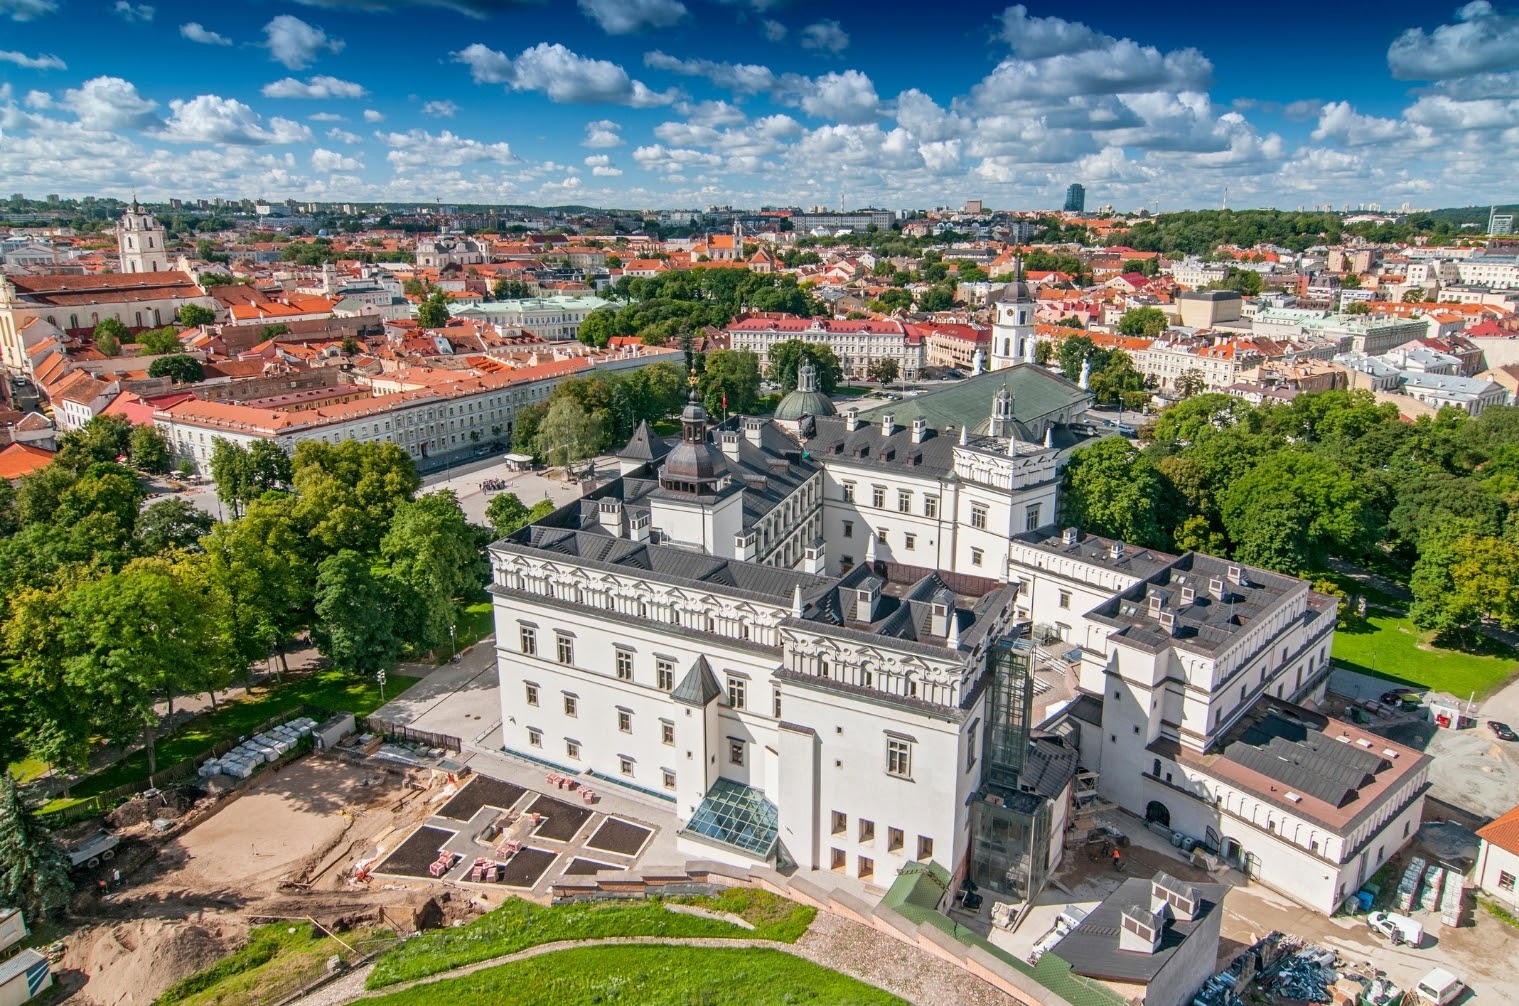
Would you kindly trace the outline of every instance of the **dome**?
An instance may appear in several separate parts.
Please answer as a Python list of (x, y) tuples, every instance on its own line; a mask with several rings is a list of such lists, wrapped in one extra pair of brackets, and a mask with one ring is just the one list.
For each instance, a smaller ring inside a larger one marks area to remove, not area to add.
[(1025, 282), (1020, 279), (1009, 283), (1001, 290), (996, 298), (997, 302), (1006, 303), (1029, 302), (1034, 300), (1029, 288)]
[(666, 457), (659, 476), (660, 486), (666, 490), (706, 495), (716, 492), (720, 472), (726, 469), (721, 453), (709, 442), (706, 428), (708, 415), (697, 398), (694, 386), (688, 404), (682, 413), (682, 440)]
[(827, 396), (817, 391), (802, 391), (798, 389), (787, 393), (778, 404), (773, 417), (781, 421), (795, 421), (807, 415), (816, 416), (832, 416), (838, 414), (835, 406)]

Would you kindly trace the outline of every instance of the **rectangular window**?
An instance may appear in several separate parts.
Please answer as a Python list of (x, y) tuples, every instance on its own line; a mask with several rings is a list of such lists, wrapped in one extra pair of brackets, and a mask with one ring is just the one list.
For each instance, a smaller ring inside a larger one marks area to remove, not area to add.
[(860, 819), (858, 822), (858, 841), (862, 843), (873, 842), (875, 833), (874, 830), (874, 822), (866, 819)]
[(831, 833), (835, 835), (841, 835), (847, 833), (847, 814), (836, 810), (831, 812)]
[(970, 523), (973, 529), (985, 529), (987, 526), (987, 508), (985, 504), (977, 503), (972, 503), (970, 511)]
[(634, 775), (634, 760), (626, 756), (619, 756), (620, 771), (622, 775), (630, 777)]
[(883, 527), (875, 531), (878, 542), (883, 544), (887, 542), (887, 529)]
[(630, 710), (618, 709), (617, 716), (618, 728), (620, 732), (627, 733), (632, 733), (632, 714)]
[(663, 788), (671, 790), (676, 789), (676, 773), (672, 770), (666, 769), (662, 769), (662, 776)]
[(855, 483), (851, 481), (841, 483), (842, 497), (844, 501), (853, 502), (854, 498)]
[(912, 744), (907, 741), (894, 738), (889, 738), (887, 742), (887, 771), (889, 775), (904, 778), (910, 778), (911, 772)]
[(1500, 871), (1498, 885), (1500, 889), (1512, 892), (1515, 888), (1516, 879), (1514, 875), (1504, 871)]
[(619, 680), (631, 681), (633, 677), (633, 653), (627, 649), (617, 648), (615, 659), (616, 675)]
[(1025, 530), (1030, 531), (1034, 530), (1041, 526), (1041, 505), (1036, 503), (1025, 506)]
[(566, 739), (566, 753), (569, 758), (575, 759), (579, 759), (580, 755), (580, 744), (577, 740)]
[(780, 720), (782, 714), (781, 691), (779, 687), (773, 687), (772, 691), (773, 707), (773, 717)]
[(528, 728), (528, 739), (529, 745), (535, 748), (542, 748), (543, 735), (541, 730), (536, 728)]
[(525, 700), (527, 705), (535, 707), (539, 705), (539, 690), (537, 685), (533, 683), (525, 683)]
[(566, 694), (564, 697), (564, 712), (567, 717), (578, 717), (578, 699), (575, 695)]
[(932, 858), (934, 846), (933, 840), (931, 837), (919, 835), (917, 841), (917, 860), (927, 860)]
[(885, 487), (877, 485), (872, 487), (872, 506), (876, 508), (884, 508), (885, 502)]
[(569, 665), (574, 663), (573, 640), (568, 635), (558, 634), (556, 640), (557, 661), (562, 664)]
[(528, 655), (537, 655), (536, 640), (536, 630), (525, 626), (520, 628), (520, 648), (522, 653)]
[(830, 869), (838, 871), (845, 869), (847, 861), (845, 851), (836, 847), (830, 850)]
[(911, 533), (904, 534), (905, 548), (907, 550), (915, 550), (916, 535)]
[(912, 494), (910, 490), (898, 490), (897, 501), (897, 508), (900, 513), (910, 513)]
[(850, 521), (843, 521), (842, 526), (842, 533), (844, 538), (853, 538), (854, 522)]
[(977, 566), (981, 566), (983, 562), (984, 553), (982, 549), (976, 548), (971, 548), (971, 564)]
[(858, 862), (857, 877), (862, 880), (867, 880), (873, 878), (873, 858), (859, 855)]
[(888, 827), (888, 851), (895, 852), (900, 851), (904, 845), (905, 837), (904, 833), (901, 829), (893, 827)]
[(925, 495), (924, 500), (924, 516), (928, 518), (937, 518), (939, 501), (937, 496), (931, 495)]
[(741, 678), (730, 676), (727, 681), (728, 701), (730, 708), (737, 709), (746, 709), (746, 701), (747, 682)]
[(979, 719), (970, 724), (967, 734), (967, 749), (965, 769), (967, 772), (971, 770), (977, 761), (977, 737), (979, 725)]
[(659, 690), (670, 691), (674, 689), (674, 671), (673, 662), (667, 659), (659, 658), (656, 662), (657, 683)]
[(745, 745), (743, 741), (737, 740), (730, 740), (729, 749), (730, 759), (730, 763), (737, 766), (742, 766), (745, 762)]
[(661, 743), (672, 746), (675, 742), (674, 727), (673, 721), (667, 720), (660, 720)]
[(1059, 591), (1058, 606), (1063, 609), (1069, 609), (1072, 595), (1070, 591), (1066, 590)]

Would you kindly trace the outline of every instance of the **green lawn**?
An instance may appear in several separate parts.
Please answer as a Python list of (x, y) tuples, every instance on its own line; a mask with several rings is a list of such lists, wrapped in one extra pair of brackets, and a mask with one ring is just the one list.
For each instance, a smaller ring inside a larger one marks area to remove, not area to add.
[(716, 898), (680, 898), (680, 902), (738, 914), (757, 926), (753, 932), (727, 922), (671, 912), (658, 901), (608, 901), (547, 907), (515, 898), (465, 926), (439, 930), (403, 943), (380, 958), (366, 984), (373, 989), (425, 977), (547, 943), (624, 936), (735, 938), (759, 938), (790, 942), (800, 937), (812, 920), (813, 910), (759, 890), (737, 897), (729, 893)]
[(1429, 641), (1429, 634), (1418, 631), (1406, 617), (1373, 611), (1365, 624), (1352, 623), (1336, 631), (1332, 657), (1342, 666), (1399, 684), (1448, 692), (1460, 698), (1468, 698), (1474, 691), (1479, 700), (1519, 671), (1519, 658), (1512, 650), (1477, 636), (1483, 647), (1481, 651), (1471, 653), (1434, 646)]
[[(175, 984), (157, 1000), (155, 1006), (265, 1006), (276, 1003), (325, 973), (327, 960), (335, 954), (350, 963), (357, 957), (336, 940), (319, 932), (309, 924), (276, 923), (251, 930), (247, 945), (209, 967)], [(341, 934), (342, 941), (362, 954), (373, 949), (380, 942), (394, 939), (387, 931), (365, 930)]]
[[(456, 648), (461, 651), (495, 632), (492, 603), (488, 595), (484, 599), (466, 607), (456, 626)], [(440, 656), (440, 662), (447, 660), (448, 654), (444, 651)]]
[[(336, 671), (324, 671), (309, 675), (286, 676), (285, 682), (259, 688), (253, 696), (222, 703), (215, 713), (207, 712), (187, 722), (171, 736), (160, 739), (156, 746), (157, 764), (161, 770), (198, 755), (221, 741), (242, 736), (260, 724), (287, 711), (306, 704), (365, 715), (381, 705), (379, 687), (373, 679), (361, 679)], [(129, 783), (147, 783), (147, 755), (140, 749), (119, 762), (74, 783), (68, 799), (53, 800), (43, 811), (62, 809)], [(414, 684), (417, 679), (391, 674), (387, 681), (387, 694), (392, 697)]]
[(793, 1003), (820, 1006), (905, 1006), (904, 1001), (881, 990), (780, 951), (764, 949), (695, 948), (628, 945), (565, 950), (368, 1000), (368, 1006), (591, 1006), (595, 1004), (634, 1006), (788, 1006)]

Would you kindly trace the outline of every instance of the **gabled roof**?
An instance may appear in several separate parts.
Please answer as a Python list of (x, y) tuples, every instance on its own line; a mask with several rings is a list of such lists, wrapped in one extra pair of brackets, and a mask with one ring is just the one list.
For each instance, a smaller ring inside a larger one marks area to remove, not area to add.
[(1476, 832), (1477, 836), (1488, 843), (1499, 847), (1512, 854), (1519, 855), (1519, 806), (1511, 810), (1483, 827)]
[(620, 459), (645, 462), (661, 459), (669, 454), (671, 449), (665, 441), (654, 434), (646, 419), (645, 420), (640, 422), (626, 446), (616, 455)]
[(672, 691), (671, 696), (676, 702), (699, 707), (704, 707), (723, 693), (709, 664), (704, 656), (699, 656), (678, 686)]

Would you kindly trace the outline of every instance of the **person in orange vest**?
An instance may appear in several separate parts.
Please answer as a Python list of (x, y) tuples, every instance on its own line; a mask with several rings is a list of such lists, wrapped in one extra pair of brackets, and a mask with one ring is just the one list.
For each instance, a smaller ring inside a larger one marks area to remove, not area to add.
[(1112, 850), (1112, 858), (1114, 869), (1121, 871), (1122, 867), (1121, 862), (1121, 854), (1119, 848), (1115, 846)]

